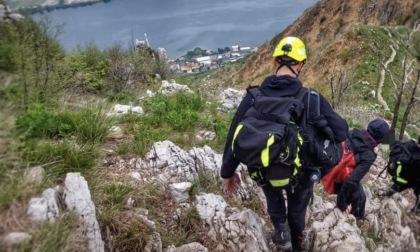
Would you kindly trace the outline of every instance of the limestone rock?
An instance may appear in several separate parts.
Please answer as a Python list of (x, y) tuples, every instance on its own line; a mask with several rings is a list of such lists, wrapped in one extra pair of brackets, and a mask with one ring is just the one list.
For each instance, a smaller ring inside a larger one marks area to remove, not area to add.
[(21, 244), (28, 241), (32, 239), (32, 236), (29, 234), (25, 232), (11, 232), (4, 235), (0, 236), (0, 244), (6, 247), (10, 247)]
[(189, 198), (189, 191), (192, 185), (190, 182), (184, 182), (180, 183), (173, 183), (169, 185), (170, 194), (173, 201), (178, 202), (183, 202), (188, 200)]
[(59, 214), (58, 201), (58, 195), (57, 190), (50, 188), (42, 192), (42, 197), (33, 198), (30, 200), (27, 212), (29, 218), (35, 221), (54, 221)]
[(71, 211), (76, 212), (83, 227), (88, 240), (89, 251), (96, 252), (104, 252), (104, 244), (102, 240), (100, 228), (96, 216), (95, 207), (93, 202), (92, 202), (90, 193), (87, 182), (84, 178), (80, 173), (68, 173), (65, 180), (64, 185), (64, 196), (63, 196), (66, 207)]

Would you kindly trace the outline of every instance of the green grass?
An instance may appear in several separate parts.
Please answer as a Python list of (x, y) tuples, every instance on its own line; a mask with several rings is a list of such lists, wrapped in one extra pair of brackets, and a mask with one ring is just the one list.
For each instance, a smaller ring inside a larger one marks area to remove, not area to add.
[(15, 251), (35, 251), (39, 252), (62, 251), (76, 251), (79, 249), (83, 249), (88, 246), (81, 233), (79, 238), (73, 237), (72, 238), (72, 234), (78, 226), (78, 221), (76, 216), (69, 214), (64, 214), (53, 222), (52, 223), (44, 222), (38, 226), (31, 232), (32, 238), (29, 242), (23, 244), (17, 247)]
[(75, 113), (72, 119), (78, 140), (84, 143), (93, 144), (102, 143), (108, 134), (110, 129), (114, 122), (114, 119), (106, 116), (102, 107), (96, 108), (83, 110), (79, 112)]
[(153, 230), (142, 221), (137, 213), (126, 211), (119, 209), (106, 209), (108, 210), (99, 212), (98, 219), (101, 224), (103, 237), (106, 247), (106, 251), (145, 251), (145, 248), (152, 234)]
[(21, 155), (23, 159), (28, 161), (32, 165), (41, 165), (51, 163), (53, 163), (46, 168), (46, 176), (53, 180), (63, 176), (69, 172), (81, 172), (82, 174), (86, 171), (95, 167), (99, 156), (97, 146), (93, 145), (79, 145), (73, 142), (67, 141), (58, 142), (44, 141), (30, 141)]
[(190, 196), (198, 195), (200, 193), (212, 193), (219, 194), (223, 191), (221, 191), (222, 186), (221, 181), (222, 181), (220, 178), (207, 173), (204, 171), (199, 170), (198, 175), (195, 179), (191, 181), (192, 185), (189, 192)]
[(26, 186), (23, 182), (22, 174), (16, 172), (12, 173), (5, 167), (1, 167), (0, 170), (0, 211), (8, 208), (15, 201), (20, 199), (26, 192)]
[(126, 184), (118, 183), (113, 183), (115, 184), (111, 184), (106, 187), (104, 192), (106, 197), (106, 201), (105, 199), (106, 204), (112, 207), (122, 208), (126, 202), (129, 197), (129, 196), (134, 190), (135, 189), (131, 186)]

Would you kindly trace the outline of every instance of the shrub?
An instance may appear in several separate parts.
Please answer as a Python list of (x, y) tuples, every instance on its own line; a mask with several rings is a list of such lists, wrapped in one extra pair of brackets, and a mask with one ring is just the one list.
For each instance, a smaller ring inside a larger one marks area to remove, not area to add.
[(204, 101), (200, 94), (188, 94), (184, 92), (179, 92), (172, 96), (158, 95), (152, 98), (146, 103), (147, 109), (151, 114), (155, 115), (160, 122), (160, 124), (166, 123), (175, 130), (182, 131), (182, 132), (195, 130), (198, 124), (199, 114), (204, 108)]
[(60, 136), (68, 134), (74, 130), (66, 115), (60, 116), (55, 115), (51, 112), (46, 110), (44, 104), (34, 102), (36, 103), (32, 103), (26, 111), (20, 115), (16, 121), (16, 129), (17, 133), (21, 135), (25, 139), (41, 138), (45, 137), (52, 138), (56, 136)]

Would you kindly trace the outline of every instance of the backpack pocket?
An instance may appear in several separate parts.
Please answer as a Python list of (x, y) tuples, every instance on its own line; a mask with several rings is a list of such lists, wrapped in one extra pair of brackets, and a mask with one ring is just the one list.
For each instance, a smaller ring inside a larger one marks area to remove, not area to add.
[(274, 163), (280, 163), (288, 165), (291, 165), (296, 154), (295, 150), (297, 145), (296, 137), (289, 133), (297, 132), (297, 126), (293, 124), (283, 124), (250, 118), (246, 118), (237, 126), (232, 144), (232, 148), (235, 158), (245, 165), (252, 167), (267, 167)]

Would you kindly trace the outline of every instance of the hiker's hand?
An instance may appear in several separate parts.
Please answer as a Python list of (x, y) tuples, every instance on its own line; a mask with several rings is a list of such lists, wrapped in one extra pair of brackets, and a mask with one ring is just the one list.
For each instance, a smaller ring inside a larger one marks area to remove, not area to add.
[(239, 187), (240, 179), (239, 174), (235, 172), (233, 176), (229, 178), (225, 178), (224, 181), (224, 186), (226, 190), (229, 194), (235, 194), (237, 191)]
[(390, 197), (397, 192), (398, 191), (396, 191), (392, 188), (387, 189), (384, 193), (383, 196)]
[(349, 213), (350, 215), (351, 208), (352, 207), (348, 206), (347, 207), (343, 212), (343, 214), (346, 216), (344, 217), (348, 217)]

